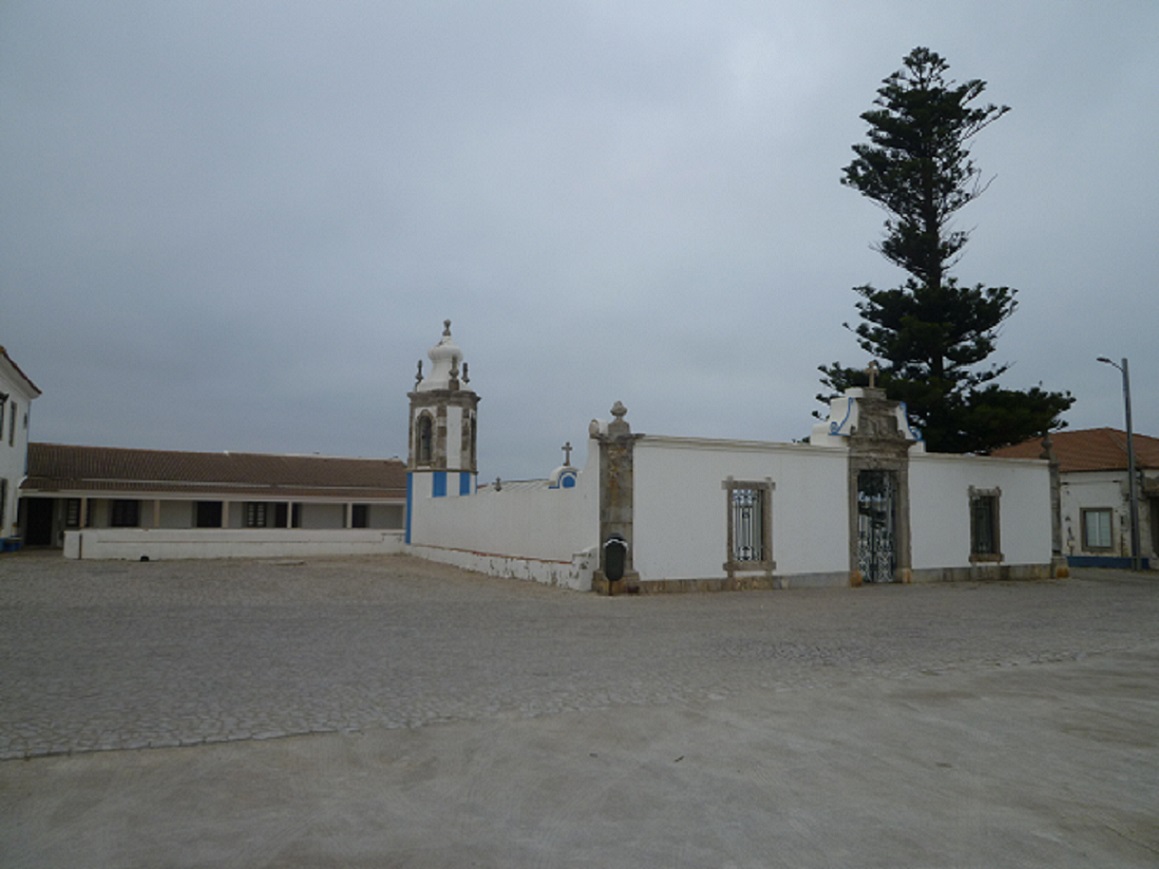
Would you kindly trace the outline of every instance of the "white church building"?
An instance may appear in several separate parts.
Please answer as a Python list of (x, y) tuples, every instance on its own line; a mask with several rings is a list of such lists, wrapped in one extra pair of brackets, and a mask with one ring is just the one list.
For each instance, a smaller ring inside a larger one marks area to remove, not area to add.
[(18, 510), (20, 486), (27, 472), (30, 405), (42, 393), (10, 356), (4, 347), (0, 345), (0, 552), (18, 549), (22, 545)]
[(828, 420), (815, 426), (808, 444), (682, 437), (633, 433), (624, 406), (616, 401), (609, 420), (590, 422), (587, 467), (561, 466), (542, 481), (479, 485), (476, 443), (478, 394), (471, 389), (467, 365), (447, 323), (441, 340), (429, 352), (431, 368), (424, 376), (421, 362), (410, 401), (405, 544), (412, 554), (482, 572), (613, 594), (993, 578), (1040, 578), (1062, 574), (1058, 529), (1052, 521), (1052, 497), (1057, 497), (1057, 475), (1046, 461), (929, 453), (908, 423), (904, 408), (875, 387), (853, 389), (832, 401)]

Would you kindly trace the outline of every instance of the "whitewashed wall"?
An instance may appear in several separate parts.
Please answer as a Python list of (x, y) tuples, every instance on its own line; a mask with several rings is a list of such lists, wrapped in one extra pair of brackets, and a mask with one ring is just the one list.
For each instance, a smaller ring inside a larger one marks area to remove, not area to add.
[(797, 577), (799, 581), (813, 579), (826, 584), (848, 582), (847, 453), (843, 450), (791, 444), (651, 436), (643, 436), (635, 445), (634, 566), (643, 581), (665, 579), (703, 579), (723, 577), (727, 550), (727, 499), (722, 484), (726, 479), (772, 481), (772, 544), (775, 575)]
[(1004, 565), (1049, 565), (1052, 555), (1049, 468), (1045, 461), (1003, 459), (982, 457), (927, 453), (911, 455), (909, 470), (912, 567), (917, 571), (938, 568), (966, 568), (970, 566), (970, 486), (980, 489), (1000, 488), (1000, 544)]
[(351, 529), (338, 531), (295, 529), (134, 529), (89, 528), (65, 531), (64, 556), (75, 559), (140, 560), (144, 557), (153, 560), (221, 558), (269, 558), (396, 554), (403, 551), (402, 531)]
[[(642, 581), (719, 579), (726, 577), (728, 503), (724, 484), (727, 479), (772, 482), (772, 554), (775, 576), (794, 585), (840, 585), (849, 582), (848, 451), (808, 445), (644, 435), (636, 441), (634, 455), (633, 564)], [(543, 482), (507, 484), (500, 492), (486, 487), (471, 496), (457, 497), (457, 475), (448, 474), (448, 497), (431, 498), (430, 475), (416, 475), (412, 502), (410, 551), (416, 555), (495, 575), (525, 578), (575, 588), (589, 588), (591, 571), (598, 567), (598, 482), (595, 470), (581, 472), (577, 489), (548, 489)], [(1003, 565), (1049, 569), (1051, 554), (1049, 470), (1045, 462), (913, 453), (909, 467), (912, 561), (917, 581), (971, 576), (969, 489), (1001, 489), (1000, 513)], [(598, 462), (598, 449), (593, 445), (588, 453)]]
[(549, 489), (543, 481), (505, 484), (499, 491), (487, 486), (468, 496), (458, 496), (458, 474), (448, 474), (448, 497), (430, 497), (430, 474), (416, 474), (411, 515), (411, 552), (419, 556), (483, 572), (584, 589), (590, 588), (592, 565), (583, 553), (596, 545), (599, 523), (596, 473), (580, 472), (575, 488)]
[[(1130, 557), (1130, 527), (1127, 491), (1128, 486), (1125, 471), (1101, 471), (1064, 474), (1061, 495), (1064, 553), (1070, 555)], [(1112, 550), (1085, 550), (1082, 531), (1082, 509), (1112, 509)], [(1142, 547), (1146, 555), (1149, 534), (1143, 533), (1141, 537)], [(1141, 526), (1145, 531), (1147, 526), (1141, 521)]]
[(29, 432), (25, 423), (29, 416), (31, 403), (34, 398), (26, 383), (10, 366), (6, 357), (0, 357), (0, 393), (7, 395), (0, 431), (0, 477), (6, 481), (4, 488), (3, 521), (0, 525), (0, 540), (14, 537), (17, 531), (19, 488), (25, 477)]

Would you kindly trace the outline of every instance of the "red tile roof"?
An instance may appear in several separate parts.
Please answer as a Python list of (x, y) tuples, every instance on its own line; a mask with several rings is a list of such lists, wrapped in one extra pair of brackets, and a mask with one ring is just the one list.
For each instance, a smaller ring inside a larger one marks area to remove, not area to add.
[[(1084, 430), (1054, 432), (1051, 436), (1061, 472), (1116, 470), (1125, 470), (1127, 466), (1127, 440), (1125, 431), (1112, 428), (1100, 428)], [(1137, 465), (1142, 468), (1159, 468), (1159, 439), (1135, 433), (1133, 438)], [(994, 450), (991, 455), (1010, 458), (1040, 458), (1042, 453), (1042, 439), (1033, 439), (1019, 444)]]
[(205, 453), (30, 443), (28, 451), (28, 477), (22, 487), (25, 493), (71, 491), (114, 491), (153, 492), (190, 495), (200, 493), (258, 495), (271, 498), (318, 497), (349, 499), (405, 499), (406, 467), (399, 459), (363, 459), (245, 453)]

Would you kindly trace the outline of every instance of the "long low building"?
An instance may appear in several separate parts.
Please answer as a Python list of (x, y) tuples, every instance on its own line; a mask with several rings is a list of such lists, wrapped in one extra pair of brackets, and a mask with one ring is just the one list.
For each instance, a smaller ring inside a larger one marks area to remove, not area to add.
[(21, 523), (25, 545), (65, 548), (70, 533), (90, 529), (198, 531), (202, 542), (225, 539), (220, 531), (255, 532), (291, 529), (333, 531), (360, 529), (400, 531), (405, 525), (406, 467), (399, 459), (368, 459), (227, 452), (207, 453), (32, 443), (28, 445), (28, 474), (21, 487)]

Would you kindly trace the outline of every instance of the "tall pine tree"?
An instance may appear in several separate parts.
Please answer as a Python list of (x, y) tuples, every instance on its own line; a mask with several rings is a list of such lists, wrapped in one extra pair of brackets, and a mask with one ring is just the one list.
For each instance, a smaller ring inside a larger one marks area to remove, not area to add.
[[(861, 348), (882, 362), (881, 382), (889, 398), (905, 401), (912, 421), (922, 430), (929, 449), (944, 452), (982, 452), (1033, 437), (1061, 425), (1060, 415), (1074, 403), (1069, 393), (1051, 393), (1037, 387), (1022, 392), (1003, 389), (993, 382), (1010, 367), (1004, 364), (981, 365), (994, 352), (999, 326), (1017, 309), (1016, 290), (1007, 287), (963, 286), (950, 273), (968, 239), (968, 232), (952, 226), (953, 215), (986, 190), (967, 148), (972, 137), (1008, 111), (1008, 106), (974, 105), (987, 86), (978, 79), (959, 84), (946, 79), (947, 64), (938, 54), (919, 46), (904, 59), (903, 68), (884, 79), (873, 108), (860, 116), (870, 125), (867, 142), (852, 146), (857, 157), (843, 171), (842, 182), (881, 205), (889, 214), (879, 252), (911, 276), (898, 288), (882, 291), (868, 285), (853, 288), (862, 298), (856, 305), (862, 321), (854, 330)], [(866, 383), (864, 371), (835, 364), (820, 367), (822, 384), (835, 392)]]

